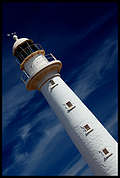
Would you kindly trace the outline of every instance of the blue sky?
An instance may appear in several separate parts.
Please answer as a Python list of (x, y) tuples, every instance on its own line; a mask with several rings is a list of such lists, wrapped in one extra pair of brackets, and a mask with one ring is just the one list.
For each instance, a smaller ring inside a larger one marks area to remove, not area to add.
[(93, 175), (87, 164), (82, 157), (66, 133), (62, 125), (48, 105), (41, 93), (37, 91), (28, 92), (20, 79), (21, 72), (17, 63), (16, 65), (16, 58), (12, 56), (12, 46), (14, 42), (11, 38), (7, 38), (5, 34), (12, 32), (17, 32), (18, 37), (26, 37), (31, 39), (36, 43), (40, 43), (46, 51), (46, 54), (51, 52), (57, 59), (61, 60), (63, 67), (61, 71), (61, 77), (72, 89), (105, 127), (114, 138), (118, 142), (118, 20), (117, 22), (118, 11), (116, 3), (75, 3), (55, 2), (51, 3), (16, 2), (11, 2), (9, 3), (3, 3), (2, 10), (2, 174), (7, 176), (12, 175), (67, 175), (91, 176)]

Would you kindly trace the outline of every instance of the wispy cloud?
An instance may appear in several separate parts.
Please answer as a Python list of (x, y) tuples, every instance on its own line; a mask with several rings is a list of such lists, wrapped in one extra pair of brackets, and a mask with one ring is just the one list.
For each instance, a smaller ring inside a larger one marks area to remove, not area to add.
[(67, 176), (73, 176), (77, 174), (86, 164), (86, 162), (82, 159), (80, 155), (79, 154), (75, 157), (74, 158), (65, 168), (59, 175), (60, 176), (64, 176), (62, 175)]
[[(75, 80), (73, 84), (71, 82), (71, 85), (74, 90), (81, 99), (84, 99), (92, 92), (97, 88), (101, 86), (106, 82), (111, 79), (109, 78), (106, 80), (104, 80), (104, 74), (110, 70), (117, 61), (117, 51), (114, 45), (116, 45), (116, 41), (113, 39), (110, 38), (104, 41), (104, 42), (98, 49), (94, 55), (89, 57), (86, 63), (79, 67), (70, 74), (72, 78), (75, 76), (74, 78)], [(111, 53), (111, 49), (112, 51), (112, 56)], [(117, 64), (116, 67), (117, 69)]]
[(19, 83), (21, 84), (18, 84), (12, 87), (7, 94), (6, 94), (2, 96), (2, 102), (3, 108), (2, 106), (3, 118), (3, 128), (5, 127), (11, 122), (13, 117), (20, 108), (25, 106), (26, 102), (27, 104), (29, 100), (33, 97), (34, 97), (34, 92), (29, 93), (29, 91), (28, 93), (24, 87), (23, 83)]
[[(48, 154), (47, 152), (49, 152), (49, 148), (48, 144), (49, 146), (52, 140), (53, 140), (57, 133), (59, 133), (60, 135), (60, 133), (63, 129), (61, 125), (62, 124), (57, 124), (57, 125), (51, 128), (47, 131), (46, 132), (46, 136), (40, 141), (31, 155), (29, 155), (29, 159), (26, 163), (26, 164), (25, 168), (21, 174), (22, 175), (32, 175), (33, 173), (36, 169), (40, 163), (41, 161), (41, 167), (42, 165), (42, 160), (44, 160)], [(50, 154), (52, 153), (50, 150)], [(53, 149), (52, 146), (51, 148)], [(46, 151), (46, 155), (45, 153)]]
[[(12, 157), (13, 162), (11, 166), (11, 164), (4, 170), (3, 175), (5, 175), (15, 169), (18, 164), (21, 167), (16, 169), (19, 171), (24, 168), (21, 166), (24, 165), (25, 171), (29, 170), (28, 173), (31, 169), (33, 171), (37, 164), (37, 161), (42, 160), (43, 152), (44, 154), (45, 149), (47, 149), (47, 146), (51, 141), (56, 134), (56, 133), (61, 131), (63, 129), (61, 125), (54, 122), (53, 121), (51, 126), (48, 121), (47, 125), (46, 123), (46, 119), (50, 117), (49, 121), (51, 121), (53, 116), (51, 116), (51, 112), (50, 112), (46, 109), (42, 111), (41, 111), (38, 116), (36, 114), (36, 119), (32, 120), (31, 122), (27, 122), (27, 123), (20, 127), (19, 127), (15, 134), (15, 137), (12, 136), (12, 138), (10, 141), (11, 143), (13, 139), (19, 138), (17, 144), (14, 144), (14, 148), (11, 153), (10, 157)], [(33, 165), (30, 170), (26, 168), (30, 167), (32, 164), (33, 161), (34, 163), (34, 167), (33, 169)], [(32, 142), (31, 143), (28, 141), (32, 138), (33, 138)], [(44, 120), (41, 122), (42, 118)], [(31, 145), (31, 148), (33, 149), (30, 149), (30, 145)], [(14, 171), (13, 176), (15, 173)], [(44, 123), (44, 124), (41, 123), (45, 122)], [(34, 135), (34, 139), (33, 137)], [(36, 156), (36, 160), (35, 158)], [(31, 165), (30, 163), (31, 161)]]
[(118, 111), (117, 110), (114, 112), (113, 113), (111, 116), (112, 117), (109, 117), (105, 123), (105, 126), (109, 133), (118, 141)]

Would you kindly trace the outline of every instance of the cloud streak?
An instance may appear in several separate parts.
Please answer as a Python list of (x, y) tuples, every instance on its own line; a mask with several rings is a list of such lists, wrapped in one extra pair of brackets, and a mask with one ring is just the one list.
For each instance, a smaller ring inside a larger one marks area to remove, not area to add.
[[(109, 78), (106, 80), (104, 80), (104, 76), (108, 71), (112, 69), (113, 65), (117, 62), (117, 52), (115, 47), (114, 49), (114, 45), (118, 42), (113, 39), (109, 38), (104, 41), (103, 45), (100, 46), (94, 55), (89, 57), (86, 63), (79, 67), (78, 68), (78, 69), (73, 71), (71, 75), (72, 78), (75, 78), (75, 80), (73, 84), (71, 84), (72, 87), (79, 97), (83, 100), (94, 91), (99, 87), (104, 84), (107, 83), (110, 78)], [(112, 56), (110, 56), (111, 52), (113, 49)], [(117, 64), (115, 67), (117, 68)], [(79, 76), (78, 74), (79, 72)]]

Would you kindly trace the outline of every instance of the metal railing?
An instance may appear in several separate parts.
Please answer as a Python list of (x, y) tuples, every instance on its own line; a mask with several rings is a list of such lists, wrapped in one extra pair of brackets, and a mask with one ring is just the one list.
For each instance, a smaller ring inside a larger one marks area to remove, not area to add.
[(46, 55), (45, 56), (49, 62), (54, 60), (58, 60), (52, 55), (54, 54), (51, 53)]
[[(21, 80), (26, 84), (27, 81), (31, 76), (30, 77), (28, 73), (27, 75), (27, 73), (24, 69), (21, 75)], [(45, 56), (48, 61), (48, 63), (54, 60), (54, 61), (57, 60), (53, 55), (53, 54), (50, 53), (50, 54), (45, 55)]]
[(21, 77), (20, 78), (24, 83), (25, 85), (26, 83), (29, 78), (29, 76), (24, 70), (22, 74), (21, 72)]

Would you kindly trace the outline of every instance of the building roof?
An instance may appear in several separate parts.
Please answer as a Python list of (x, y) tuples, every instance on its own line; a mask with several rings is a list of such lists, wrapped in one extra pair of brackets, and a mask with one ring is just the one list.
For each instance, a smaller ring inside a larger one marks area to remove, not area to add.
[(16, 40), (13, 46), (13, 56), (15, 53), (15, 51), (18, 46), (24, 42), (30, 40), (27, 38), (19, 38), (21, 39), (16, 39)]

